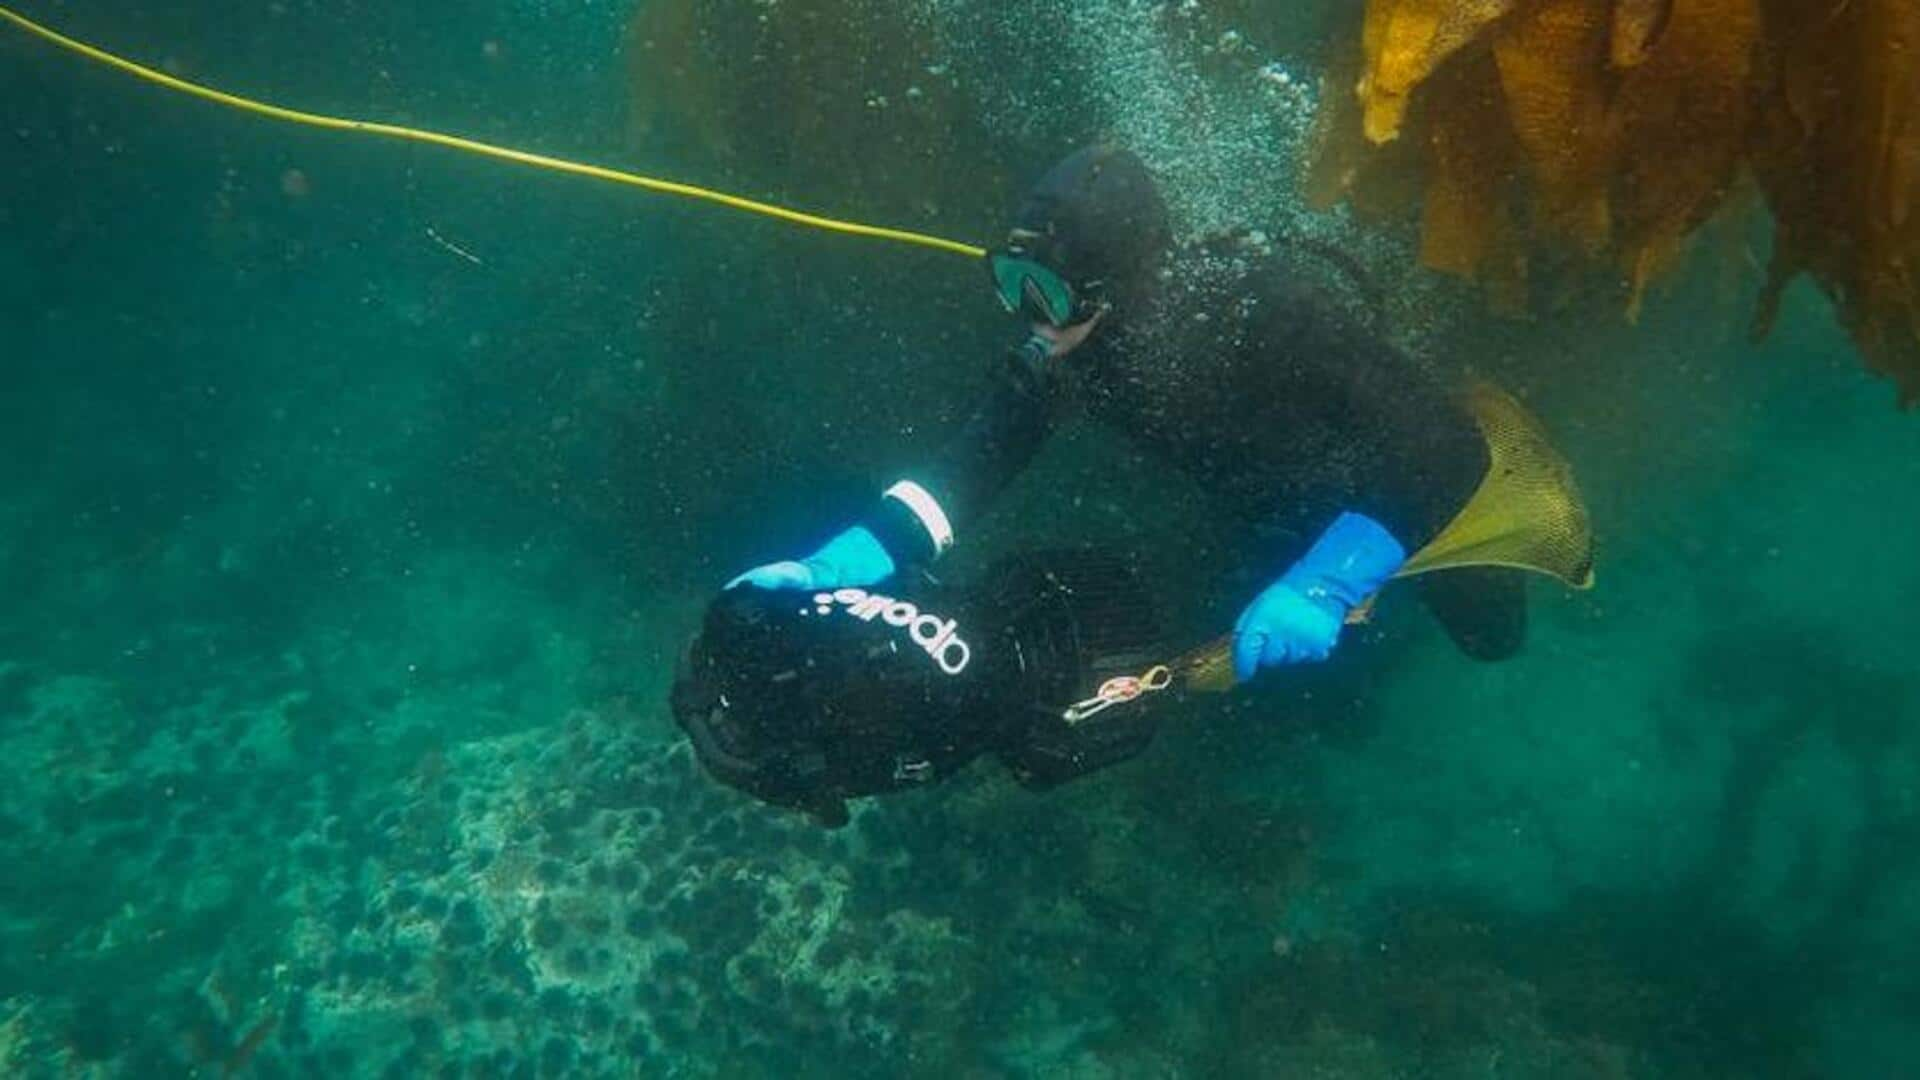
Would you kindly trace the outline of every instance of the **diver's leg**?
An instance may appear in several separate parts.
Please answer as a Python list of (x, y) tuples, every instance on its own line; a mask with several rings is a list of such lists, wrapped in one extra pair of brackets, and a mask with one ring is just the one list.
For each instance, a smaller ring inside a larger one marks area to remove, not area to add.
[(1476, 660), (1500, 661), (1516, 654), (1524, 642), (1526, 627), (1525, 574), (1508, 568), (1472, 567), (1428, 573), (1417, 580), (1422, 599), (1461, 651)]

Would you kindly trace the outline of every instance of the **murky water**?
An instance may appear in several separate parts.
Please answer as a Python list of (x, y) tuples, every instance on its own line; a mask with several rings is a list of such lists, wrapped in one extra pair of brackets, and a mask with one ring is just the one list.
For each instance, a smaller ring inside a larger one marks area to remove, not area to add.
[[(1330, 62), (1354, 33), (1339, 5), (1089, 2), (480, 3), (455, 14), (304, 2), (236, 8), (196, 1), (167, 7), (42, 5), (24, 14), (177, 75), (299, 107), (411, 123), (991, 245), (1023, 188), (1066, 150), (1099, 138), (1132, 146), (1157, 173), (1182, 240), (1239, 227), (1336, 246), (1367, 284), (1322, 257), (1300, 260), (1437, 371), (1491, 376), (1524, 398), (1578, 472), (1597, 534), (1597, 588), (1533, 584), (1527, 647), (1498, 665), (1468, 662), (1397, 585), (1327, 665), (1274, 672), (1232, 694), (1161, 703), (1161, 732), (1142, 755), (1046, 794), (1025, 791), (985, 760), (943, 786), (858, 803), (840, 831), (759, 805), (702, 773), (666, 703), (676, 660), (720, 584), (750, 564), (804, 553), (960, 428), (991, 368), (1020, 336), (965, 258), (844, 237), (418, 146), (278, 124), (177, 97), (0, 26), (0, 1017), (0, 1074), (23, 1076), (1903, 1076), (1920, 1068), (1911, 942), (1920, 905), (1919, 426), (1869, 374), (1818, 288), (1795, 284), (1766, 344), (1747, 341), (1769, 230), (1750, 206), (1708, 229), (1631, 324), (1549, 268), (1526, 318), (1491, 314), (1479, 290), (1419, 269), (1412, 223), (1309, 210), (1299, 184)], [(1068, 424), (941, 567), (965, 583), (1006, 552), (1092, 540), (1136, 555), (1177, 637), (1222, 634), (1260, 588), (1259, 545), (1191, 483), (1091, 422)]]

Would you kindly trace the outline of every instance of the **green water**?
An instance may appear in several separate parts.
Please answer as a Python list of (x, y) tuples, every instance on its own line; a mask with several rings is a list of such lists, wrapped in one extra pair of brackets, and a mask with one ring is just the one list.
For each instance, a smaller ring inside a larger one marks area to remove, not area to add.
[[(1500, 666), (1463, 661), (1414, 604), (1393, 604), (1329, 666), (1177, 709), (1148, 755), (1054, 794), (1028, 795), (984, 765), (951, 787), (863, 807), (853, 828), (828, 834), (751, 805), (695, 770), (664, 707), (672, 661), (719, 581), (858, 512), (878, 481), (953, 430), (1008, 331), (974, 268), (951, 257), (818, 236), (646, 196), (414, 148), (276, 126), (147, 89), (4, 31), (0, 52), (0, 1076), (1920, 1076), (1920, 671), (1920, 425), (1864, 374), (1822, 296), (1802, 284), (1765, 346), (1743, 339), (1756, 282), (1692, 267), (1652, 300), (1640, 327), (1541, 318), (1493, 326), (1459, 289), (1410, 276), (1394, 300), (1400, 335), (1443, 363), (1489, 371), (1528, 396), (1579, 469), (1599, 531), (1599, 588), (1581, 595), (1537, 585), (1528, 650)], [(496, 0), (426, 16), (376, 5), (190, 3), (40, 6), (63, 29), (227, 88), (699, 179), (708, 162), (667, 133), (630, 130), (625, 4)], [(1311, 100), (1277, 97), (1250, 73), (1273, 58), (1308, 76), (1326, 46), (1319, 18), (1266, 27), (1223, 55), (1167, 28), (1175, 5), (915, 3), (999, 158), (942, 165), (1012, 190), (1080, 139), (1118, 134), (1156, 163), (1189, 233), (1252, 216), (1346, 237), (1387, 265), (1406, 237), (1300, 216), (1290, 181)], [(955, 571), (1038, 542), (1091, 536), (1139, 549), (1192, 626), (1224, 628), (1250, 588), (1188, 557), (1239, 543), (1193, 494), (1101, 432), (1068, 431), (999, 506)], [(919, 224), (910, 199), (822, 208)], [(997, 224), (945, 206), (938, 227), (986, 241)], [(1022, 12), (1055, 40), (1008, 31)]]

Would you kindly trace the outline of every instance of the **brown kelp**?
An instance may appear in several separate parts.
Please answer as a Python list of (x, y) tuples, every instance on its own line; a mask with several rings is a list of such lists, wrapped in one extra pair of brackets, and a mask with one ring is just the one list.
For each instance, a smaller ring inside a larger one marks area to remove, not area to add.
[(1365, 213), (1420, 205), (1423, 261), (1436, 269), (1485, 281), (1504, 307), (1525, 306), (1530, 261), (1544, 250), (1568, 251), (1614, 269), (1625, 282), (1625, 308), (1635, 315), (1648, 284), (1672, 264), (1687, 238), (1751, 178), (1776, 221), (1775, 251), (1755, 330), (1765, 332), (1784, 286), (1804, 270), (1825, 289), (1870, 368), (1896, 381), (1904, 404), (1920, 403), (1920, 213), (1920, 0), (1369, 0), (1346, 70), (1334, 72), (1308, 188), (1322, 204), (1348, 197)]

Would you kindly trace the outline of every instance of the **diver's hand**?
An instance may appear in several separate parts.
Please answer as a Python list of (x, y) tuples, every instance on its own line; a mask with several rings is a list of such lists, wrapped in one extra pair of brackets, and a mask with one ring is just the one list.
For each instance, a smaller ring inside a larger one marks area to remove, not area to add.
[(1327, 660), (1351, 611), (1380, 589), (1406, 561), (1406, 551), (1382, 525), (1363, 515), (1347, 512), (1334, 521), (1303, 557), (1246, 608), (1236, 622), (1233, 652), (1237, 680), (1245, 681), (1266, 668)]
[(788, 560), (763, 565), (744, 572), (727, 583), (725, 589), (732, 589), (742, 584), (748, 584), (764, 590), (804, 590), (816, 588), (813, 571), (804, 562)]
[(1033, 334), (1049, 343), (1049, 358), (1057, 359), (1065, 357), (1083, 345), (1107, 314), (1108, 308), (1102, 306), (1089, 318), (1068, 327), (1057, 328), (1043, 322), (1032, 323)]
[(775, 562), (751, 569), (730, 581), (725, 588), (730, 589), (743, 584), (769, 590), (812, 590), (871, 586), (892, 576), (896, 569), (893, 559), (873, 533), (863, 526), (855, 526), (842, 532), (805, 559)]
[(1337, 643), (1346, 615), (1345, 606), (1308, 596), (1283, 580), (1266, 588), (1243, 612), (1236, 623), (1233, 650), (1236, 678), (1243, 682), (1251, 679), (1260, 669), (1326, 660)]

